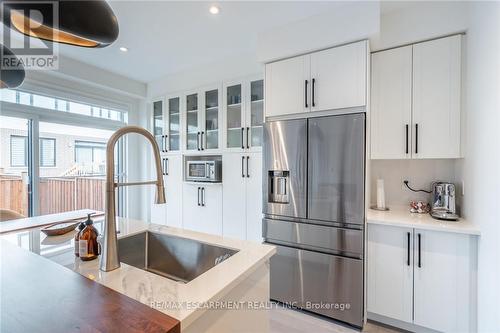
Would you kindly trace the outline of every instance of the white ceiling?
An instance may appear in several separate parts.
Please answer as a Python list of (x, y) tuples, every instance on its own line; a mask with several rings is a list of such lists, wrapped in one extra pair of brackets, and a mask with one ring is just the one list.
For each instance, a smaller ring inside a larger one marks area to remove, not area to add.
[[(303, 19), (328, 11), (332, 11), (346, 3), (330, 1), (317, 2), (313, 1), (255, 1), (219, 2), (220, 14), (211, 15), (208, 10), (213, 2), (130, 1), (111, 1), (110, 4), (119, 20), (120, 32), (119, 38), (113, 45), (100, 49), (90, 49), (61, 45), (59, 50), (62, 55), (105, 69), (142, 82), (148, 82), (166, 75), (245, 54), (255, 54), (258, 34), (272, 28)], [(126, 54), (118, 50), (123, 45), (130, 50)]]

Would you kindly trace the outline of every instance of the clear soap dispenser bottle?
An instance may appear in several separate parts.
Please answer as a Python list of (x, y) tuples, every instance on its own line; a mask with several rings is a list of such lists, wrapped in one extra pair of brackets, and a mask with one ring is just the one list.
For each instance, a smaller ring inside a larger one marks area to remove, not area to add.
[(98, 233), (97, 229), (93, 226), (93, 222), (91, 218), (91, 214), (88, 214), (88, 218), (85, 223), (85, 228), (80, 232), (79, 243), (79, 256), (81, 260), (86, 261), (92, 260), (97, 258), (100, 253), (100, 245), (98, 242)]

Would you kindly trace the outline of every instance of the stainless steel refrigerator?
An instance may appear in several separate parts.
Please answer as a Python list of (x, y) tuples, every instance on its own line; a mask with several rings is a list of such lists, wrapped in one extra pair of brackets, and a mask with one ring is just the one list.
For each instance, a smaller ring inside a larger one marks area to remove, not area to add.
[(363, 326), (363, 252), (365, 172), (365, 113), (351, 114), (293, 120), (272, 121), (265, 123), (263, 157), (263, 208), (264, 212), (263, 237), (266, 242), (277, 246), (277, 254), (271, 258), (271, 299), (336, 319), (359, 327)]

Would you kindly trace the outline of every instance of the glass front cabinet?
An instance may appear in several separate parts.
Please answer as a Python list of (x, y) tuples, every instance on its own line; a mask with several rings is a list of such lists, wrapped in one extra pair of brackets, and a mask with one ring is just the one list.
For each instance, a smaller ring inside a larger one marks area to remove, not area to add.
[(264, 83), (262, 78), (259, 78), (251, 80), (224, 84), (224, 98), (226, 110), (224, 149), (234, 151), (257, 150), (261, 149), (263, 136), (263, 129)]
[(166, 112), (167, 126), (167, 134), (168, 151), (173, 152), (179, 151), (181, 147), (180, 145), (181, 140), (180, 138), (181, 130), (180, 132), (181, 106), (181, 96), (172, 96), (167, 98), (166, 103), (167, 108)]
[(207, 87), (198, 91), (186, 94), (186, 145), (185, 149), (188, 151), (201, 151), (199, 152), (218, 150), (220, 147), (220, 130), (221, 120), (220, 111), (221, 89), (215, 85), (211, 87)]
[(158, 145), (160, 152), (166, 152), (167, 147), (166, 136), (166, 130), (164, 112), (164, 99), (159, 99), (152, 102), (152, 106), (153, 110), (152, 111), (152, 131)]

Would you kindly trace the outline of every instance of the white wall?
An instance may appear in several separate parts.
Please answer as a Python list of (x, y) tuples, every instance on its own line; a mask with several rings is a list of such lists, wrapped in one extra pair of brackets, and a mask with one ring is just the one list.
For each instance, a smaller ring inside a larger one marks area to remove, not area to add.
[(371, 160), (371, 191), (370, 195), (372, 204), (376, 204), (376, 179), (383, 179), (384, 181), (386, 196), (386, 203), (389, 207), (400, 206), (409, 206), (409, 201), (421, 201), (430, 202), (430, 195), (422, 192), (415, 193), (406, 188), (403, 183), (403, 180), (409, 180), (409, 185), (415, 189), (431, 190), (430, 184), (435, 181), (448, 181), (456, 183), (459, 205), (461, 201), (461, 188), (457, 179), (460, 175), (455, 169), (456, 161), (452, 159), (448, 160), (438, 160)]
[(500, 2), (479, 2), (471, 5), (469, 10), (470, 24), (468, 32), (467, 57), (466, 108), (467, 114), (467, 141), (466, 157), (463, 164), (463, 171), (466, 182), (465, 195), (465, 216), (482, 230), (479, 245), (478, 280), (478, 327), (480, 332), (498, 332), (500, 328), (500, 212), (500, 180), (499, 176), (500, 166), (500, 14)]
[(198, 67), (185, 71), (166, 76), (148, 83), (147, 88), (147, 92), (148, 98), (153, 98), (163, 96), (167, 93), (173, 93), (189, 89), (193, 89), (201, 86), (254, 74), (263, 73), (264, 69), (263, 64), (259, 63), (255, 54), (243, 54), (239, 56), (226, 59), (211, 64)]
[(378, 1), (338, 1), (339, 6), (335, 10), (319, 14), (309, 18), (269, 30), (260, 34), (258, 40), (257, 55), (260, 62), (268, 62), (309, 52), (368, 38), (379, 32), (380, 14), (380, 7)]

